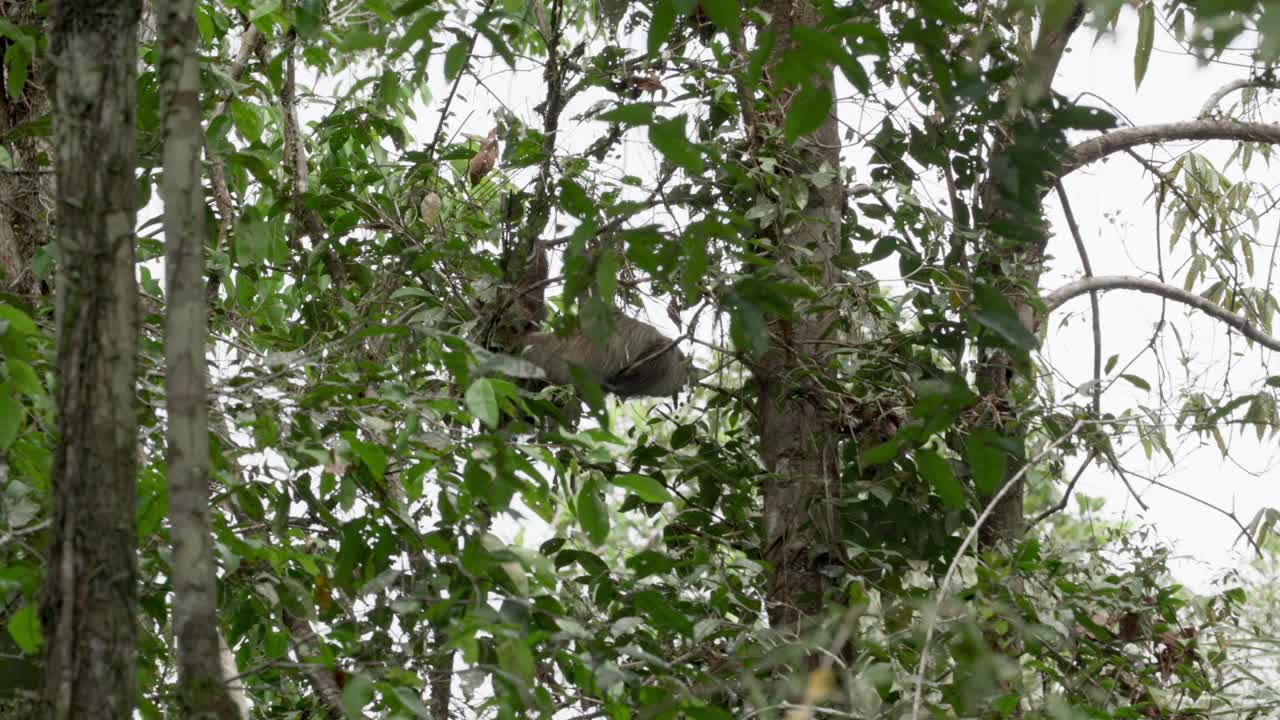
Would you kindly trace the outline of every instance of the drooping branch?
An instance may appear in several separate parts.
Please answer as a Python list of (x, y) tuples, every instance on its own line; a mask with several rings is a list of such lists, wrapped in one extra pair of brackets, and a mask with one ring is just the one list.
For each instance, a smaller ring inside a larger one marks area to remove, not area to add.
[(1225, 96), (1235, 91), (1251, 87), (1275, 87), (1274, 83), (1255, 78), (1235, 80), (1223, 86), (1210, 95), (1203, 105), (1198, 116), (1202, 119), (1209, 117), (1215, 110), (1217, 106)]
[(1149, 279), (1125, 276), (1100, 276), (1073, 281), (1055, 290), (1044, 297), (1047, 313), (1051, 313), (1067, 301), (1086, 293), (1125, 289), (1152, 294), (1193, 307), (1237, 330), (1246, 337), (1271, 350), (1280, 350), (1280, 340), (1257, 328), (1244, 316), (1234, 313), (1205, 298), (1175, 286)]
[(1122, 128), (1079, 143), (1070, 149), (1059, 174), (1060, 178), (1084, 166), (1113, 154), (1136, 146), (1175, 141), (1204, 140), (1228, 140), (1277, 144), (1280, 140), (1280, 124), (1248, 123), (1224, 119), (1202, 119), (1190, 121)]

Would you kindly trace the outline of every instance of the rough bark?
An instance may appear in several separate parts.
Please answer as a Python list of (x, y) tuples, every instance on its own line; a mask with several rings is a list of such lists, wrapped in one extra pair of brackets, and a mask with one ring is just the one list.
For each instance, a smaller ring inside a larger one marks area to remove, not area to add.
[[(12, 160), (13, 170), (0, 169), (0, 288), (19, 294), (30, 295), (38, 291), (31, 265), (35, 252), (49, 241), (50, 230), (49, 213), (52, 194), (52, 175), (43, 157), (47, 154), (47, 143), (33, 135), (8, 137), (13, 129), (44, 116), (48, 111), (48, 96), (41, 66), (34, 58), (28, 69), (26, 83), (19, 98), (10, 98), (7, 92), (0, 91), (0, 137), (7, 138), (3, 147)], [(36, 26), (39, 21), (34, 0), (0, 0), (0, 16), (20, 28)], [(8, 53), (15, 41), (0, 35), (0, 57)], [(5, 87), (5, 69), (0, 66), (0, 88)], [(15, 52), (27, 52), (20, 46)]]
[(135, 280), (136, 166), (135, 121), (139, 0), (94, 3), (59, 0), (49, 6), (50, 67), (54, 67), (53, 106), (58, 219), (56, 300), (58, 437), (53, 468), (54, 507), (43, 612), (46, 635), (46, 697), (53, 719), (92, 718), (127, 720), (132, 717), (135, 689), (137, 574), (136, 567), (135, 486), (138, 452), (135, 390), (138, 334), (138, 300)]
[[(832, 322), (831, 314), (798, 308), (794, 320), (775, 320), (770, 323), (770, 348), (753, 369), (758, 386), (760, 450), (768, 474), (763, 484), (766, 559), (770, 565), (767, 586), (770, 624), (776, 628), (792, 626), (820, 612), (827, 583), (821, 568), (840, 554), (839, 471), (836, 437), (820, 402), (820, 392), (811, 378), (825, 369), (827, 352), (815, 341), (825, 335)], [(787, 235), (776, 243), (776, 267), (784, 274), (791, 273), (799, 263), (822, 263), (824, 282), (831, 283), (832, 274), (828, 259), (838, 251), (842, 211), (841, 183), (835, 181), (824, 188), (812, 188), (809, 206), (798, 220), (783, 230)], [(792, 162), (796, 174), (813, 172), (824, 165), (832, 169), (840, 168), (839, 139), (835, 105), (818, 131), (797, 141)], [(817, 25), (818, 11), (806, 0), (777, 0), (768, 7), (779, 36), (775, 52), (778, 56), (792, 46), (790, 35), (793, 27)], [(822, 81), (831, 86), (830, 67)]]
[(237, 720), (240, 712), (227, 689), (223, 675), (217, 617), (216, 578), (209, 499), (209, 466), (206, 352), (206, 312), (204, 286), (205, 207), (201, 179), (202, 134), (200, 96), (200, 72), (195, 50), (197, 39), (193, 0), (159, 0), (156, 5), (160, 53), (161, 113), (164, 124), (163, 177), (164, 225), (166, 248), (166, 316), (165, 320), (167, 447), (172, 582), (174, 590), (172, 624), (176, 641), (180, 706), (183, 717)]

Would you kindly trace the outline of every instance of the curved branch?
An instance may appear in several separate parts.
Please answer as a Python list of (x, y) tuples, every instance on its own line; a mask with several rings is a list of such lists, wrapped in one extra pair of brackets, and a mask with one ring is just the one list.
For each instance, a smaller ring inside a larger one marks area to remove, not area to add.
[(1203, 119), (1210, 116), (1215, 110), (1219, 102), (1227, 95), (1238, 90), (1253, 87), (1274, 87), (1274, 83), (1255, 78), (1235, 80), (1223, 86), (1210, 95), (1202, 106), (1198, 117)]
[(1082, 142), (1072, 147), (1068, 152), (1058, 176), (1060, 178), (1079, 168), (1115, 153), (1140, 145), (1183, 140), (1232, 140), (1280, 144), (1280, 124), (1248, 123), (1225, 119), (1200, 119), (1191, 121), (1122, 128)]
[(1280, 350), (1280, 340), (1255, 327), (1243, 316), (1229, 311), (1205, 298), (1172, 285), (1149, 279), (1125, 276), (1099, 276), (1074, 281), (1051, 292), (1044, 297), (1047, 313), (1051, 313), (1066, 302), (1076, 297), (1090, 292), (1126, 289), (1152, 294), (1193, 307), (1237, 330), (1247, 338), (1271, 350)]

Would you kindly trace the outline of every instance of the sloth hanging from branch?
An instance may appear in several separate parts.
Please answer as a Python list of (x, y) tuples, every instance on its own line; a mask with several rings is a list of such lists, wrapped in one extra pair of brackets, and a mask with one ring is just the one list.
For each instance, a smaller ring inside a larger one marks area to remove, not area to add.
[(605, 391), (622, 398), (645, 397), (671, 397), (698, 379), (699, 375), (689, 358), (677, 348), (677, 340), (669, 338), (652, 325), (630, 317), (615, 308), (609, 311), (610, 330), (603, 340), (589, 338), (579, 327), (569, 336), (540, 331), (545, 317), (545, 289), (549, 282), (549, 266), (546, 247), (540, 240), (533, 240), (525, 253), (518, 242), (505, 253), (503, 265), (508, 282), (500, 293), (489, 321), (485, 345), (491, 349), (521, 356), (541, 369), (550, 383), (564, 385), (574, 384), (574, 368), (578, 368)]

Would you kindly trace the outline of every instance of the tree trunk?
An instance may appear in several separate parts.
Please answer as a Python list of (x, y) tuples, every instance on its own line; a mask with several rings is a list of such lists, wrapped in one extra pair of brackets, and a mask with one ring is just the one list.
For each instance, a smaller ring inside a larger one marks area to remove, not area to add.
[[(815, 341), (825, 335), (834, 319), (830, 311), (810, 312), (798, 307), (794, 320), (775, 320), (770, 323), (770, 348), (753, 370), (758, 389), (761, 454), (768, 474), (763, 487), (766, 559), (770, 565), (767, 586), (770, 624), (776, 628), (791, 626), (821, 611), (827, 583), (821, 569), (841, 554), (839, 517), (840, 477), (836, 437), (819, 401), (821, 395), (808, 375), (825, 370), (827, 355)], [(777, 267), (783, 275), (793, 274), (798, 263), (823, 263), (822, 281), (830, 285), (832, 274), (829, 260), (839, 248), (843, 195), (842, 184), (835, 180), (823, 188), (811, 187), (809, 205), (799, 220), (784, 228), (785, 236), (777, 239)], [(814, 172), (824, 164), (835, 171), (840, 167), (839, 142), (835, 104), (818, 131), (797, 141), (792, 171), (797, 175)], [(808, 0), (778, 0), (769, 7), (778, 36), (775, 58), (792, 46), (790, 34), (793, 27), (815, 25), (819, 16)], [(832, 87), (830, 67), (821, 81)], [(769, 118), (781, 125), (782, 117)]]
[[(1031, 207), (1019, 206), (1017, 199), (1003, 197), (1002, 188), (1010, 186), (1045, 186), (1049, 179), (1041, 177), (1021, 177), (1011, 181), (998, 175), (999, 168), (1013, 168), (1013, 163), (1001, 163), (997, 160), (1012, 149), (1003, 139), (992, 150), (987, 179), (978, 192), (991, 241), (989, 272), (1001, 284), (1006, 298), (1025, 328), (1034, 334), (1039, 323), (1024, 289), (1038, 287), (1049, 236), (1041, 201)], [(997, 412), (985, 418), (988, 427), (999, 428), (1019, 446), (1025, 445), (1025, 428), (1019, 424), (1016, 410), (1009, 401), (1010, 383), (1014, 375), (1009, 354), (1001, 349), (985, 347), (981, 349), (977, 377), (979, 391), (993, 400), (990, 404)], [(1070, 13), (1055, 26), (1042, 25), (1025, 65), (1021, 82), (1029, 83), (1032, 97), (1048, 97), (1060, 62), (1071, 37), (1083, 19), (1084, 4), (1077, 2)], [(1021, 541), (1025, 532), (1023, 479), (1018, 479), (1011, 490), (997, 504), (989, 520), (979, 531), (979, 546), (985, 548), (1009, 548)], [(1004, 248), (991, 229), (1010, 221), (1030, 229), (1033, 237), (1020, 245), (1005, 241)], [(1010, 457), (1006, 467), (1005, 482), (1019, 473), (1025, 461), (1023, 457)], [(1019, 274), (1003, 278), (1002, 267), (1020, 268)], [(997, 132), (995, 136), (1008, 139), (1010, 132)], [(986, 505), (990, 498), (984, 496), (981, 500)]]
[(159, 0), (156, 5), (160, 53), (160, 106), (164, 124), (163, 177), (164, 225), (166, 248), (166, 366), (167, 458), (172, 578), (174, 590), (172, 624), (176, 640), (180, 706), (183, 717), (237, 720), (240, 712), (227, 689), (223, 675), (217, 612), (217, 590), (209, 498), (209, 465), (206, 352), (206, 312), (203, 276), (205, 235), (205, 208), (201, 178), (202, 138), (199, 65), (195, 53), (197, 31), (194, 16), (194, 0)]
[[(48, 97), (41, 68), (34, 58), (30, 58), (26, 81), (18, 98), (11, 98), (7, 92), (0, 91), (0, 136), (6, 139), (4, 146), (12, 159), (13, 171), (0, 171), (0, 288), (22, 295), (34, 294), (38, 290), (31, 264), (36, 251), (49, 241), (49, 205), (52, 195), (52, 175), (40, 157), (47, 149), (47, 143), (34, 135), (10, 137), (9, 133), (16, 127), (41, 117), (48, 112)], [(0, 16), (19, 28), (36, 27), (40, 20), (36, 13), (34, 0), (0, 0)], [(15, 41), (6, 36), (0, 36), (0, 56), (13, 52), (21, 55), (28, 52), (20, 42), (15, 48)], [(0, 68), (0, 89), (8, 84), (4, 68)]]
[(58, 436), (53, 469), (54, 508), (43, 613), (46, 636), (47, 700), (54, 718), (131, 719), (134, 704), (136, 664), (136, 567), (135, 486), (138, 455), (135, 389), (139, 327), (134, 248), (136, 168), (135, 124), (138, 22), (141, 0), (119, 0), (104, 4), (58, 0), (50, 5), (50, 55), (55, 73), (53, 89), (58, 231), (58, 273), (56, 287)]

